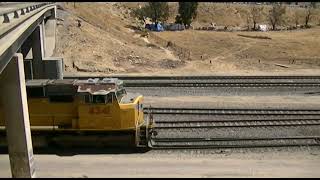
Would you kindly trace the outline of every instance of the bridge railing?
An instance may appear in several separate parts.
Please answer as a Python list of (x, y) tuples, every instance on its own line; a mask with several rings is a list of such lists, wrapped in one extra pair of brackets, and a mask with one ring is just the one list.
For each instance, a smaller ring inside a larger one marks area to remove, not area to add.
[(0, 6), (0, 73), (2, 72), (14, 54), (22, 44), (25, 39), (31, 32), (35, 25), (35, 24), (39, 23), (37, 20), (51, 15), (53, 13), (45, 13), (55, 7), (55, 3), (41, 2), (43, 3), (34, 3), (8, 4)]
[(53, 2), (43, 2), (41, 3), (30, 3), (22, 5), (17, 5), (17, 7), (15, 8), (10, 8), (6, 10), (0, 11), (0, 16), (3, 16), (3, 22), (1, 23), (10, 23), (10, 20), (14, 18), (19, 18), (19, 16), (24, 15), (37, 9), (49, 4), (53, 4)]

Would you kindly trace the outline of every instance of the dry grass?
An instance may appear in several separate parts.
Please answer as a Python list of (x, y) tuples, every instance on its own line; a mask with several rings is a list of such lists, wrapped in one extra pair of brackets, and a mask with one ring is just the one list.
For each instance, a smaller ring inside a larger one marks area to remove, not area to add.
[[(191, 61), (182, 62), (169, 50), (156, 44), (151, 45), (148, 41), (153, 42), (153, 39), (142, 39), (138, 33), (129, 28), (135, 21), (129, 17), (129, 9), (125, 7), (129, 4), (133, 9), (139, 3), (77, 3), (76, 9), (71, 2), (64, 8), (72, 14), (66, 16), (62, 26), (58, 26), (58, 40), (56, 55), (64, 57), (68, 72), (84, 71), (91, 73), (128, 73), (161, 74), (210, 74), (220, 72), (241, 72), (250, 73), (259, 71), (270, 72), (285, 72), (304, 69), (320, 70), (320, 27), (296, 31), (260, 32), (241, 32), (243, 36), (258, 37), (268, 37), (272, 39), (249, 38), (238, 36), (238, 32), (221, 32), (188, 30), (176, 32), (167, 32), (155, 33), (160, 37), (175, 44), (191, 51)], [(228, 12), (237, 9), (238, 15), (232, 15), (226, 16), (223, 12), (224, 4), (209, 3), (208, 9), (212, 8), (217, 12), (215, 17), (223, 23), (242, 24), (242, 19), (237, 16), (246, 8), (241, 5), (230, 5)], [(177, 4), (170, 1), (170, 11), (174, 12)], [(81, 29), (77, 27), (76, 19), (83, 19)], [(207, 21), (208, 16), (203, 16), (198, 22)], [(284, 64), (290, 68), (283, 68), (274, 64)], [(199, 8), (200, 13), (204, 13), (204, 8)], [(206, 5), (200, 2), (201, 7)], [(171, 18), (175, 16), (172, 12)]]
[[(205, 2), (199, 2), (198, 10), (197, 11), (198, 16), (192, 24), (194, 27), (203, 26), (209, 26), (211, 22), (215, 23), (216, 25), (225, 26), (239, 26), (243, 27), (247, 26), (247, 18), (249, 10), (250, 5), (240, 4), (221, 3)], [(295, 18), (294, 16), (295, 12), (298, 12), (299, 16), (298, 20), (300, 24), (304, 24), (304, 17), (305, 9), (298, 7), (293, 7), (287, 6), (286, 11), (282, 25), (287, 26), (291, 26), (295, 25)], [(170, 18), (169, 16), (168, 22), (174, 22), (176, 16), (178, 12), (178, 2), (169, 2), (170, 14)], [(271, 8), (271, 5), (259, 5), (264, 7), (262, 14), (262, 19), (257, 23), (262, 24), (268, 24), (268, 12)], [(144, 6), (145, 2), (127, 2), (122, 4), (123, 6), (131, 8), (137, 8), (139, 5)], [(313, 25), (320, 24), (320, 11), (317, 10), (312, 18), (310, 23)]]
[[(159, 71), (166, 69), (166, 65), (162, 62), (165, 59), (176, 59), (171, 58), (171, 54), (158, 47), (153, 47), (130, 28), (132, 19), (125, 17), (129, 14), (127, 9), (116, 6), (118, 4), (106, 3), (77, 3), (74, 9), (73, 3), (65, 4), (65, 8), (70, 14), (64, 16), (63, 25), (58, 26), (56, 56), (63, 56), (66, 67), (66, 71), (71, 72), (77, 72), (75, 71), (86, 72), (113, 73), (135, 73)], [(77, 19), (81, 19), (82, 23), (81, 28), (77, 27)], [(173, 64), (169, 60), (168, 65)]]
[(312, 67), (315, 65), (319, 68), (320, 62), (320, 29), (318, 26), (317, 28), (299, 31), (273, 32), (243, 32), (243, 36), (263, 36), (272, 38), (268, 40), (262, 39), (239, 37), (236, 32), (224, 32), (192, 31), (192, 30), (180, 32), (167, 32), (159, 33), (158, 35), (169, 41), (169, 40), (192, 51), (192, 60), (202, 60), (200, 59), (211, 60), (222, 59), (226, 61), (234, 62), (240, 65), (243, 63), (244, 67), (250, 64), (250, 62), (255, 63), (259, 61), (259, 60), (268, 63), (272, 62), (285, 63), (290, 63), (290, 61), (295, 60), (297, 64), (292, 65)]

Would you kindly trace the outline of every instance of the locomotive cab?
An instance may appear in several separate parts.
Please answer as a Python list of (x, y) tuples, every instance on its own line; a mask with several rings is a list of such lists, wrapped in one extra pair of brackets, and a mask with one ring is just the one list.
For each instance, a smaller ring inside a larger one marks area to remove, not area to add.
[(79, 81), (76, 83), (78, 87), (77, 91), (80, 101), (78, 108), (79, 118), (77, 122), (75, 122), (79, 124), (74, 125), (75, 128), (84, 129), (106, 129), (111, 131), (128, 130), (135, 130), (143, 121), (143, 110), (141, 105), (143, 100), (142, 96), (138, 94), (131, 93), (127, 94), (123, 87), (122, 81), (115, 79), (103, 79), (100, 83), (98, 79), (94, 80), (89, 80), (87, 81)]
[[(123, 140), (126, 135), (128, 141), (136, 147), (141, 141), (140, 133), (141, 129), (147, 126), (144, 119), (143, 106), (143, 95), (135, 93), (127, 93), (123, 86), (123, 81), (115, 78), (106, 78), (101, 80), (99, 79), (77, 80), (72, 79), (56, 80), (26, 80), (27, 90), (29, 115), (30, 125), (32, 134), (44, 134), (46, 138), (52, 135), (57, 142), (61, 142), (67, 138), (74, 146), (76, 141), (84, 145), (83, 139), (93, 138), (89, 142), (94, 143), (106, 144), (106, 140), (118, 141), (118, 134)], [(4, 119), (0, 117), (0, 126), (4, 126)], [(77, 141), (76, 138), (83, 138)]]

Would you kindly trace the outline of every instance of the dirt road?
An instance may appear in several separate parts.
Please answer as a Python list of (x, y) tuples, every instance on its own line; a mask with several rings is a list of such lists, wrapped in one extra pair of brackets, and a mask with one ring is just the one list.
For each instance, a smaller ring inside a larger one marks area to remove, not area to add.
[[(119, 154), (83, 155), (68, 156), (46, 155), (35, 155), (36, 169), (38, 177), (320, 177), (319, 167), (320, 165), (320, 153), (319, 148), (297, 148), (297, 150), (273, 150), (261, 152), (260, 150), (249, 152), (245, 150), (237, 150), (236, 152), (228, 150), (222, 151), (218, 150), (168, 151), (150, 151), (146, 153), (138, 154)], [(0, 177), (11, 177), (8, 155), (0, 154)]]

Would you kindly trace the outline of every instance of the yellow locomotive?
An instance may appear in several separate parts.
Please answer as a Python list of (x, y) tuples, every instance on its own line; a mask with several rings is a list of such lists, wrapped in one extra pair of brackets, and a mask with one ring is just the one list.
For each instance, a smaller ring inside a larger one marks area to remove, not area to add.
[[(144, 118), (143, 105), (143, 96), (136, 93), (127, 93), (123, 86), (123, 81), (115, 78), (98, 79), (78, 80), (73, 79), (53, 80), (44, 79), (32, 80), (27, 80), (26, 85), (28, 100), (29, 117), (33, 143), (34, 147), (55, 144), (71, 146), (92, 145), (105, 145), (146, 147), (148, 142), (148, 135), (152, 127), (152, 123), (148, 118)], [(5, 135), (4, 118), (0, 115), (0, 125), (2, 128), (2, 135)], [(0, 143), (4, 144), (5, 138), (1, 138)], [(2, 116), (3, 113), (0, 106), (0, 112)]]

